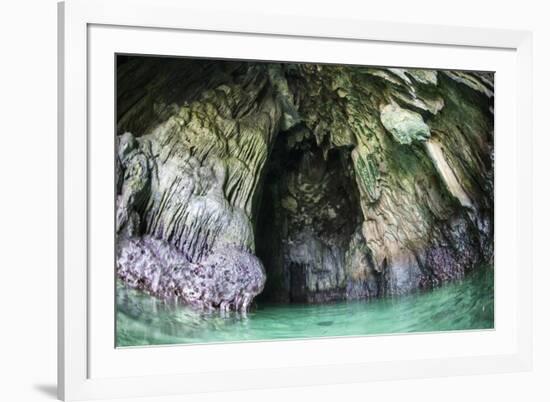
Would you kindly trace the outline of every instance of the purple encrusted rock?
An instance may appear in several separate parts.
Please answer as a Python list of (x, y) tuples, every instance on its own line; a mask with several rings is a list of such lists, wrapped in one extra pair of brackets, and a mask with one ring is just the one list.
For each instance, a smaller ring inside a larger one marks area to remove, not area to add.
[(258, 258), (247, 252), (231, 246), (227, 246), (216, 249), (200, 262), (191, 262), (170, 243), (147, 236), (140, 238), (123, 239), (118, 242), (117, 253), (117, 276), (125, 282), (128, 286), (142, 290), (164, 299), (177, 300), (198, 308), (217, 309), (224, 311), (234, 310), (243, 312), (247, 311), (254, 297), (263, 290), (266, 278), (264, 269)]

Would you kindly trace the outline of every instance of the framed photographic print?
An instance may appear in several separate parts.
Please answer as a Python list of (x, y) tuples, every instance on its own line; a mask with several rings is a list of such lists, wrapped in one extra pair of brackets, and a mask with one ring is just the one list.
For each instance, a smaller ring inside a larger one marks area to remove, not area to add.
[(186, 9), (177, 1), (100, 1), (71, 0), (59, 5), (59, 217), (59, 394), (65, 400), (131, 396), (156, 396), (182, 393), (525, 370), (531, 367), (531, 100), (531, 35), (526, 32), (358, 21), (328, 21), (293, 16), (221, 15)]

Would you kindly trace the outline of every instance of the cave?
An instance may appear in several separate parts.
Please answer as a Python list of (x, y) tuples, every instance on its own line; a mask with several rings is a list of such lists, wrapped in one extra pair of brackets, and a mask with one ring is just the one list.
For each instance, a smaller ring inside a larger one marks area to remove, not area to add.
[(295, 303), (317, 303), (344, 299), (347, 289), (346, 256), (354, 235), (360, 228), (362, 215), (351, 155), (351, 147), (337, 147), (324, 151), (305, 127), (299, 126), (290, 131), (279, 134), (268, 159), (256, 209), (255, 242), (256, 254), (262, 262), (266, 271), (266, 282), (264, 290), (258, 297), (258, 302)]
[(126, 284), (164, 299), (177, 298), (198, 309), (247, 310), (253, 300), (268, 303), (320, 303), (402, 295), (463, 278), (465, 273), (485, 263), (493, 264), (493, 75), (483, 72), (462, 72), (356, 66), (123, 56), (117, 67), (116, 186), (117, 277)]

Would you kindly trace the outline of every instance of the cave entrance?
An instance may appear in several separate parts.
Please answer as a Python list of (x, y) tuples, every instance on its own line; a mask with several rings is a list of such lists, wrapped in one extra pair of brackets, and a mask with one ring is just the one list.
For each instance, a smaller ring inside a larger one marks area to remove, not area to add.
[(310, 303), (343, 299), (346, 289), (345, 258), (352, 236), (359, 229), (362, 219), (358, 193), (351, 156), (351, 147), (332, 148), (326, 152), (304, 128), (290, 132), (280, 133), (268, 160), (256, 210), (255, 229), (256, 253), (263, 263), (266, 270), (267, 278), (264, 290), (256, 299), (261, 302)]

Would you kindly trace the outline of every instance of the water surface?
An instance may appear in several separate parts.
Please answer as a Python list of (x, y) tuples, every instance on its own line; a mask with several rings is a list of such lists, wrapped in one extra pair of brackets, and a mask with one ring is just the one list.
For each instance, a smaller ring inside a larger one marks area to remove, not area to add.
[(185, 306), (166, 303), (144, 293), (117, 284), (116, 346), (128, 346), (269, 340), (300, 338), (344, 336), (479, 329), (489, 329), (494, 327), (493, 267), (481, 267), (464, 279), (432, 290), (399, 297), (364, 301), (342, 302), (318, 305), (280, 305), (260, 304), (245, 317), (236, 313), (229, 313), (224, 316), (219, 313), (199, 313)]

